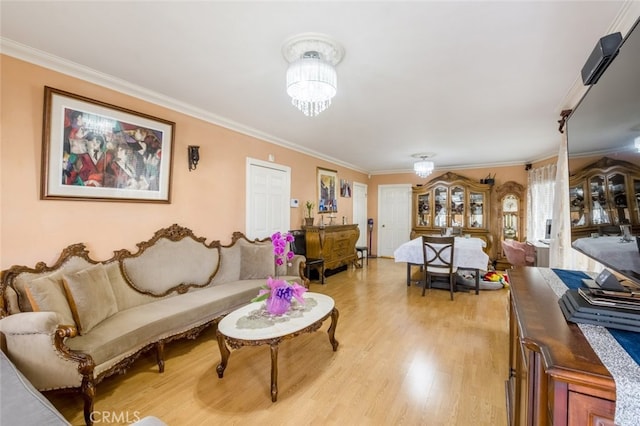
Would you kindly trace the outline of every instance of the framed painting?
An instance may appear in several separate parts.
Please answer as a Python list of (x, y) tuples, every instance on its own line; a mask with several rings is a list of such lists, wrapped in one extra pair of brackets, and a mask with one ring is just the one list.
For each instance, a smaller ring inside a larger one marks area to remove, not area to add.
[(317, 167), (317, 174), (318, 198), (318, 213), (328, 213), (337, 212), (337, 171)]
[(340, 179), (340, 196), (344, 198), (350, 198), (352, 189), (351, 188), (351, 184), (348, 180), (342, 179)]
[(175, 123), (49, 87), (45, 87), (41, 189), (41, 199), (52, 199), (170, 203), (172, 157)]

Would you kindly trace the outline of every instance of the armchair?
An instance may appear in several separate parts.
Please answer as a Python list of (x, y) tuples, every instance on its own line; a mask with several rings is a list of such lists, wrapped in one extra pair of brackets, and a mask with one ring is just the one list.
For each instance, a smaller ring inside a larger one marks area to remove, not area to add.
[(536, 258), (535, 246), (528, 242), (521, 242), (514, 240), (502, 240), (502, 247), (508, 262), (513, 266), (534, 266)]

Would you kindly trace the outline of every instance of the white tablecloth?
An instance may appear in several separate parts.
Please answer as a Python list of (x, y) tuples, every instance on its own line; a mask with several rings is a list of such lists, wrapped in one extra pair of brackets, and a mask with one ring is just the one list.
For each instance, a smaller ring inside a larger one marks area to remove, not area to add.
[[(489, 256), (482, 250), (486, 245), (485, 241), (479, 238), (472, 238), (456, 237), (454, 247), (454, 258), (453, 260), (454, 266), (464, 269), (472, 269), (487, 270), (489, 260)], [(395, 262), (404, 262), (416, 264), (424, 264), (422, 244), (422, 238), (419, 237), (403, 244), (394, 251)]]
[(588, 255), (593, 257), (608, 266), (620, 270), (629, 270), (640, 273), (640, 257), (635, 239), (630, 242), (621, 242), (621, 236), (608, 236), (606, 237), (591, 238), (587, 237), (578, 239), (573, 242), (573, 247)]

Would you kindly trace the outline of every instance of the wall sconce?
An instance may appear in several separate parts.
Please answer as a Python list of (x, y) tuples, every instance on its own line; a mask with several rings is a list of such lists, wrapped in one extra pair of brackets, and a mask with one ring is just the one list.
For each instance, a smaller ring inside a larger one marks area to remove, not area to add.
[(195, 170), (199, 161), (199, 146), (188, 146), (188, 157), (189, 171), (194, 170)]

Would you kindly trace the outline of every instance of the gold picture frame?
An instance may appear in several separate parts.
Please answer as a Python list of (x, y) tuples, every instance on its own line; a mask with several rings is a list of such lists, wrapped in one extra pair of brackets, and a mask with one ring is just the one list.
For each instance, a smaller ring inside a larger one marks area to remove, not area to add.
[(337, 181), (337, 171), (318, 167), (317, 170), (317, 189), (318, 209), (318, 213), (332, 213), (337, 212), (337, 196), (338, 192)]
[(155, 117), (49, 87), (45, 87), (42, 158), (41, 199), (145, 202), (154, 203), (171, 203), (171, 173), (175, 123)]

